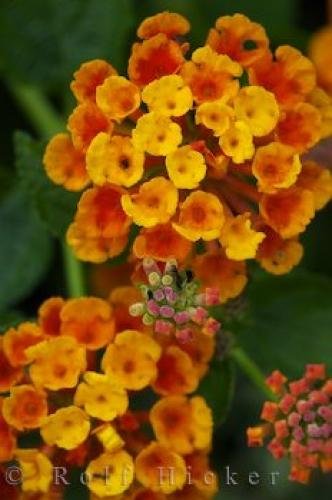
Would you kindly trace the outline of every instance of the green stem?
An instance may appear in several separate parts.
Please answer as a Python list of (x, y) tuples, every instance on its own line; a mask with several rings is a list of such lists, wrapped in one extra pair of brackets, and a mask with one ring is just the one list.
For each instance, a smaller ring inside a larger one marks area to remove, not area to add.
[(70, 297), (80, 297), (85, 295), (85, 282), (83, 268), (82, 264), (76, 259), (72, 252), (71, 248), (64, 242), (63, 245), (63, 260), (65, 269), (66, 281), (67, 292)]
[(247, 376), (264, 394), (265, 396), (271, 400), (276, 400), (276, 396), (269, 388), (266, 384), (264, 375), (256, 364), (247, 354), (243, 349), (239, 347), (234, 347), (230, 353), (230, 356)]
[[(65, 130), (65, 122), (61, 117), (54, 109), (47, 98), (39, 88), (28, 84), (10, 80), (8, 86), (16, 100), (42, 139), (48, 139), (57, 133)], [(67, 244), (63, 242), (63, 258), (68, 295), (72, 297), (78, 297), (85, 294), (85, 283), (82, 263), (75, 258)]]
[(43, 139), (48, 139), (57, 133), (63, 131), (65, 127), (65, 123), (53, 108), (44, 94), (37, 87), (27, 84), (10, 80), (8, 85), (17, 102), (25, 113), (36, 130)]

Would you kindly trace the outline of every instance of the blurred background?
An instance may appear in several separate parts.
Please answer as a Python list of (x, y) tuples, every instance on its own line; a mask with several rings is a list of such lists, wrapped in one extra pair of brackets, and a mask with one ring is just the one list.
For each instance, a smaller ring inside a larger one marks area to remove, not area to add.
[[(192, 25), (190, 41), (193, 48), (203, 44), (208, 30), (220, 15), (241, 12), (265, 26), (274, 47), (280, 44), (290, 44), (306, 52), (311, 34), (328, 22), (328, 6), (325, 0), (194, 0), (0, 0), (0, 107), (1, 111), (0, 152), (0, 325), (1, 331), (23, 319), (33, 317), (40, 302), (51, 295), (66, 294), (62, 262), (61, 240), (67, 223), (71, 218), (76, 199), (52, 188), (43, 177), (28, 176), (41, 167), (40, 160), (46, 134), (36, 127), (34, 101), (45, 98), (64, 118), (74, 105), (68, 88), (74, 71), (83, 61), (94, 58), (107, 58), (120, 72), (125, 73), (131, 45), (135, 38), (135, 29), (143, 18), (163, 10), (175, 11), (187, 16)], [(331, 206), (318, 215), (302, 239), (305, 247), (305, 257), (299, 269), (284, 277), (270, 277), (253, 267), (251, 283), (246, 292), (238, 315), (230, 315), (225, 326), (236, 335), (266, 374), (277, 367), (292, 377), (299, 377), (306, 362), (326, 362), (331, 368), (332, 352), (332, 257)], [(265, 449), (247, 449), (245, 441), (245, 428), (257, 422), (263, 398), (249, 382), (230, 368), (228, 386), (224, 388), (218, 383), (218, 374), (210, 380), (210, 400), (224, 398), (222, 424), (216, 431), (213, 459), (217, 470), (221, 473), (220, 499), (237, 500), (244, 498), (262, 500), (268, 498), (285, 500), (331, 498), (332, 484), (331, 477), (316, 475), (309, 487), (293, 484), (287, 481), (287, 463), (276, 462)], [(93, 287), (106, 288), (108, 271), (103, 268), (96, 274), (87, 268)], [(238, 486), (228, 486), (225, 482), (227, 466), (238, 474)], [(253, 470), (262, 476), (258, 486), (249, 486), (248, 475)], [(66, 497), (84, 499), (84, 492), (71, 488)], [(270, 472), (281, 472), (274, 487), (270, 484)], [(53, 124), (54, 130), (61, 127), (61, 120)], [(29, 175), (21, 172), (29, 168)]]

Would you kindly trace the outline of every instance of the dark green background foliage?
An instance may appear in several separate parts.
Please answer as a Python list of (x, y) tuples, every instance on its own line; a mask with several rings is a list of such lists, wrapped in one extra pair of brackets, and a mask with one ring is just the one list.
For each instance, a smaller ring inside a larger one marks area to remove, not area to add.
[[(75, 210), (78, 195), (67, 193), (50, 183), (43, 173), (41, 160), (47, 132), (40, 138), (14, 100), (12, 89), (18, 84), (26, 84), (41, 89), (64, 118), (74, 104), (68, 87), (73, 71), (86, 59), (107, 57), (120, 72), (124, 72), (137, 25), (146, 16), (167, 9), (185, 14), (192, 23), (190, 41), (193, 47), (203, 44), (207, 32), (219, 15), (242, 12), (265, 25), (274, 46), (287, 42), (305, 51), (311, 33), (325, 22), (325, 2), (306, 0), (167, 0), (2, 0), (0, 4), (0, 86), (1, 129), (0, 136), (0, 323), (1, 331), (25, 318), (33, 317), (40, 302), (52, 294), (65, 293), (60, 241)], [(225, 327), (246, 350), (266, 374), (278, 367), (292, 377), (299, 377), (306, 362), (326, 362), (332, 372), (332, 306), (331, 207), (319, 214), (303, 238), (306, 254), (299, 269), (284, 277), (269, 276), (254, 266), (250, 267), (251, 282), (246, 291), (244, 309), (237, 318), (219, 311)], [(253, 386), (235, 371), (232, 360), (215, 360), (200, 390), (207, 398), (220, 425), (216, 432), (213, 458), (223, 480), (218, 498), (227, 500), (250, 499), (300, 499), (330, 498), (331, 482), (327, 477), (317, 477), (309, 488), (287, 482), (287, 464), (275, 462), (265, 450), (247, 449), (245, 443), (245, 427), (256, 422), (263, 398)], [(223, 484), (227, 465), (239, 473), (239, 485), (233, 487)], [(262, 472), (262, 483), (255, 487), (247, 485), (249, 471)], [(267, 473), (280, 470), (280, 478), (274, 487), (268, 484)], [(84, 493), (75, 487), (68, 490), (67, 499), (84, 498)], [(61, 127), (61, 122), (54, 125), (54, 130)]]

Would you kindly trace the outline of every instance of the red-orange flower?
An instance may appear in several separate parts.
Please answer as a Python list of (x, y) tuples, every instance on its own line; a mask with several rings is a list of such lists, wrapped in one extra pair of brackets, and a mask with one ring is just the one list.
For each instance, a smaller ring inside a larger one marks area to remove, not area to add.
[(184, 61), (183, 54), (181, 48), (175, 41), (171, 40), (164, 34), (160, 33), (140, 43), (135, 43), (132, 48), (132, 53), (129, 60), (128, 73), (130, 80), (139, 86), (143, 86), (162, 76), (177, 73)]
[(64, 335), (75, 337), (78, 342), (85, 345), (88, 349), (95, 350), (103, 347), (112, 340), (114, 333), (114, 321), (111, 306), (104, 300), (92, 297), (82, 297), (80, 298), (68, 300), (62, 309), (60, 315), (62, 323), (61, 326), (61, 334)]
[(280, 142), (290, 145), (300, 153), (304, 152), (316, 144), (321, 138), (321, 116), (317, 108), (308, 103), (298, 103), (298, 104), (285, 112), (280, 121), (277, 128), (277, 135)]
[(164, 395), (187, 394), (192, 392), (197, 388), (199, 380), (197, 372), (189, 355), (178, 347), (176, 346), (169, 346), (162, 354), (157, 364), (158, 375), (153, 385), (154, 390), (158, 393)]
[[(242, 261), (234, 261), (227, 258), (223, 252), (216, 252), (197, 256), (193, 262), (193, 268), (196, 276), (202, 283), (203, 287), (215, 287), (219, 289), (219, 298), (222, 303), (239, 295), (243, 290), (247, 282), (246, 269), (246, 264)], [(212, 268), (214, 272), (210, 272)]]
[(166, 11), (144, 19), (137, 29), (137, 37), (144, 39), (148, 39), (160, 33), (164, 33), (167, 37), (172, 38), (181, 35), (185, 35), (189, 31), (190, 27), (188, 20), (179, 14)]
[(107, 62), (103, 60), (95, 59), (82, 64), (78, 70), (74, 74), (74, 79), (71, 84), (71, 89), (76, 98), (79, 102), (90, 101), (95, 102), (96, 88), (103, 83), (104, 80), (109, 76), (117, 74), (116, 70)]
[(206, 43), (212, 47), (217, 52), (221, 54), (226, 54), (232, 59), (247, 67), (251, 65), (262, 57), (268, 49), (269, 41), (264, 29), (260, 24), (253, 22), (248, 18), (241, 14), (236, 14), (232, 16), (224, 16), (217, 19), (216, 24), (216, 28), (210, 30)]
[(253, 67), (249, 71), (250, 83), (256, 85), (261, 85), (275, 94), (276, 97), (280, 104), (290, 106), (302, 101), (314, 88), (316, 83), (315, 70), (313, 65), (309, 59), (302, 55), (300, 51), (290, 46), (285, 45), (277, 48), (275, 55), (275, 60), (267, 56), (262, 59)]
[(48, 409), (46, 395), (43, 391), (37, 389), (32, 385), (20, 385), (12, 388), (10, 394), (10, 396), (4, 399), (2, 411), (5, 419), (11, 426), (20, 431), (27, 429), (35, 429), (40, 427), (47, 415)]
[(19, 381), (23, 376), (23, 372), (21, 367), (15, 367), (11, 365), (10, 361), (6, 355), (4, 351), (3, 342), (3, 337), (0, 337), (0, 393), (9, 391), (9, 389)]
[(175, 258), (178, 262), (182, 262), (187, 258), (192, 246), (191, 242), (182, 236), (173, 228), (171, 223), (157, 225), (152, 228), (142, 228), (133, 245), (133, 251), (135, 256), (140, 259), (150, 257), (161, 262), (169, 260), (171, 258)]
[(313, 194), (309, 190), (298, 187), (293, 187), (288, 189), (282, 190), (275, 194), (271, 195), (264, 194), (260, 203), (260, 212), (266, 222), (278, 233), (284, 238), (291, 238), (304, 231), (309, 222), (314, 216), (315, 211)]
[(298, 264), (301, 260), (303, 255), (303, 248), (300, 242), (293, 238), (284, 240), (272, 228), (265, 226), (262, 230), (265, 234), (265, 239), (261, 242), (256, 255), (256, 259), (265, 270), (273, 274), (278, 275), (284, 274), (290, 272), (292, 268)]
[(111, 133), (113, 129), (113, 125), (93, 102), (87, 101), (75, 108), (68, 120), (68, 130), (70, 131), (73, 143), (76, 149), (86, 152), (87, 148), (94, 137), (100, 132), (107, 132)]
[(80, 200), (75, 220), (84, 230), (86, 234), (92, 237), (96, 237), (109, 238), (123, 236), (127, 233), (130, 225), (130, 220), (123, 210), (121, 203), (121, 195), (126, 192), (120, 187), (110, 185), (104, 185), (104, 186), (92, 188), (84, 192)]
[(53, 336), (57, 336), (60, 334), (61, 322), (60, 316), (62, 308), (65, 304), (65, 300), (60, 297), (53, 297), (46, 300), (40, 307), (38, 311), (38, 322), (43, 332), (47, 335)]
[(12, 328), (7, 331), (3, 337), (3, 349), (12, 366), (18, 367), (27, 364), (28, 361), (24, 351), (27, 348), (42, 341), (44, 337), (42, 331), (37, 324), (30, 322), (25, 322), (20, 324), (17, 329)]

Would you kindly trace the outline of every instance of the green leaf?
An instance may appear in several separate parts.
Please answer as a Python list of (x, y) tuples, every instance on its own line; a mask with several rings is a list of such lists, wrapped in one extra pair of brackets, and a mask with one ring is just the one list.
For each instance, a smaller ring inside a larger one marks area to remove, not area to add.
[(207, 403), (212, 410), (215, 425), (221, 424), (225, 419), (230, 408), (234, 393), (235, 381), (235, 371), (233, 361), (226, 358), (225, 360), (221, 361), (215, 359), (211, 362), (208, 373), (202, 380), (198, 389), (198, 394), (204, 397)]
[(50, 239), (39, 219), (24, 196), (21, 191), (15, 190), (2, 200), (0, 207), (0, 222), (1, 230), (0, 253), (0, 311), (24, 298), (36, 287), (47, 270), (50, 262), (51, 250), (51, 244)]
[(44, 171), (42, 160), (45, 146), (43, 143), (33, 140), (28, 134), (21, 132), (17, 132), (14, 137), (14, 141), (16, 158), (16, 166), (22, 187), (30, 198), (39, 215), (42, 220), (53, 234), (59, 237), (63, 237), (70, 223), (73, 219), (80, 194), (69, 192), (62, 188), (53, 184), (47, 177)]
[(332, 369), (332, 347), (331, 336), (332, 314), (332, 280), (324, 276), (299, 269), (287, 275), (278, 277), (261, 272), (254, 274), (251, 284), (246, 288), (250, 306), (251, 321), (244, 326), (238, 328), (238, 338), (242, 346), (264, 371), (268, 373), (275, 369), (279, 369), (289, 376), (299, 377), (304, 369), (306, 363), (326, 363), (328, 367)]
[(67, 86), (73, 72), (83, 61), (95, 58), (107, 58), (120, 70), (126, 58), (128, 34), (133, 28), (132, 6), (130, 0), (28, 0), (2, 0), (0, 7), (0, 42), (1, 62), (4, 74), (24, 82), (35, 83), (43, 87), (58, 91), (62, 87)]

